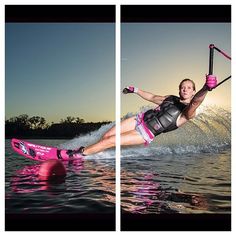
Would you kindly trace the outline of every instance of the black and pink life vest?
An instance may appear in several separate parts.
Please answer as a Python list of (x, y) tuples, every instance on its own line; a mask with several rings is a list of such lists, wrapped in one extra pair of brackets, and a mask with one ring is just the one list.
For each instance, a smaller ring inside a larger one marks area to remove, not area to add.
[(180, 102), (180, 98), (176, 96), (168, 96), (157, 109), (151, 109), (144, 113), (144, 115), (143, 119), (149, 130), (156, 136), (162, 133), (168, 132), (174, 130), (178, 128), (176, 124), (177, 119), (182, 112), (187, 106), (187, 105)]

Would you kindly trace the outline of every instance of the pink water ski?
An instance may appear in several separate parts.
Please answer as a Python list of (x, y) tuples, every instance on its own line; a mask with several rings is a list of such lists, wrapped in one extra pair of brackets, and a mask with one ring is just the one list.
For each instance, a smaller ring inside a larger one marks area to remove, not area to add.
[(26, 141), (13, 138), (11, 142), (11, 145), (14, 151), (18, 153), (18, 154), (30, 159), (39, 161), (43, 161), (51, 159), (67, 160), (74, 159), (78, 159), (82, 158), (82, 155), (78, 154), (71, 155), (69, 154), (69, 150), (63, 149), (59, 149), (55, 147), (51, 147), (32, 143)]

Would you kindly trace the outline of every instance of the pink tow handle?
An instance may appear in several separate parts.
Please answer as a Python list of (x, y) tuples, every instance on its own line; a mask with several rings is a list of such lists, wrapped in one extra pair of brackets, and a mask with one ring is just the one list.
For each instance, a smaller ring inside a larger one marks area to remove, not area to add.
[(217, 85), (217, 77), (214, 75), (206, 75), (206, 86), (207, 86), (209, 91), (210, 91), (216, 87)]

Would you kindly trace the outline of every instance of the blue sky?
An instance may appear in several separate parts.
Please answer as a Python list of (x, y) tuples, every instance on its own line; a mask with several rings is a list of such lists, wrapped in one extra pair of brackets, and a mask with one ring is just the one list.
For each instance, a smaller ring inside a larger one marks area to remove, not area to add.
[(73, 116), (82, 118), (86, 121), (92, 121), (115, 120), (115, 23), (22, 23), (7, 23), (5, 33), (6, 41), (6, 67), (5, 90), (6, 118), (8, 118), (22, 114), (27, 114), (30, 116), (37, 115), (45, 117), (48, 122), (52, 121), (56, 122), (67, 116)]

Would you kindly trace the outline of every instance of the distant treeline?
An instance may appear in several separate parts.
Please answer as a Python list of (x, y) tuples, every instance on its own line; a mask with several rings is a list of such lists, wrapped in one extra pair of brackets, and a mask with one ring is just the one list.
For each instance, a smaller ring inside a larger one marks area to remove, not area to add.
[(111, 123), (111, 121), (95, 122), (97, 123), (91, 122), (86, 122), (82, 119), (78, 117), (73, 117), (69, 116), (65, 119), (61, 119), (60, 123), (54, 123), (48, 124), (45, 118), (37, 116), (30, 117), (26, 114), (23, 114), (16, 117), (13, 117), (5, 121), (5, 134), (6, 138), (11, 138), (15, 137), (20, 138), (71, 138), (94, 131), (100, 128), (102, 125)]

